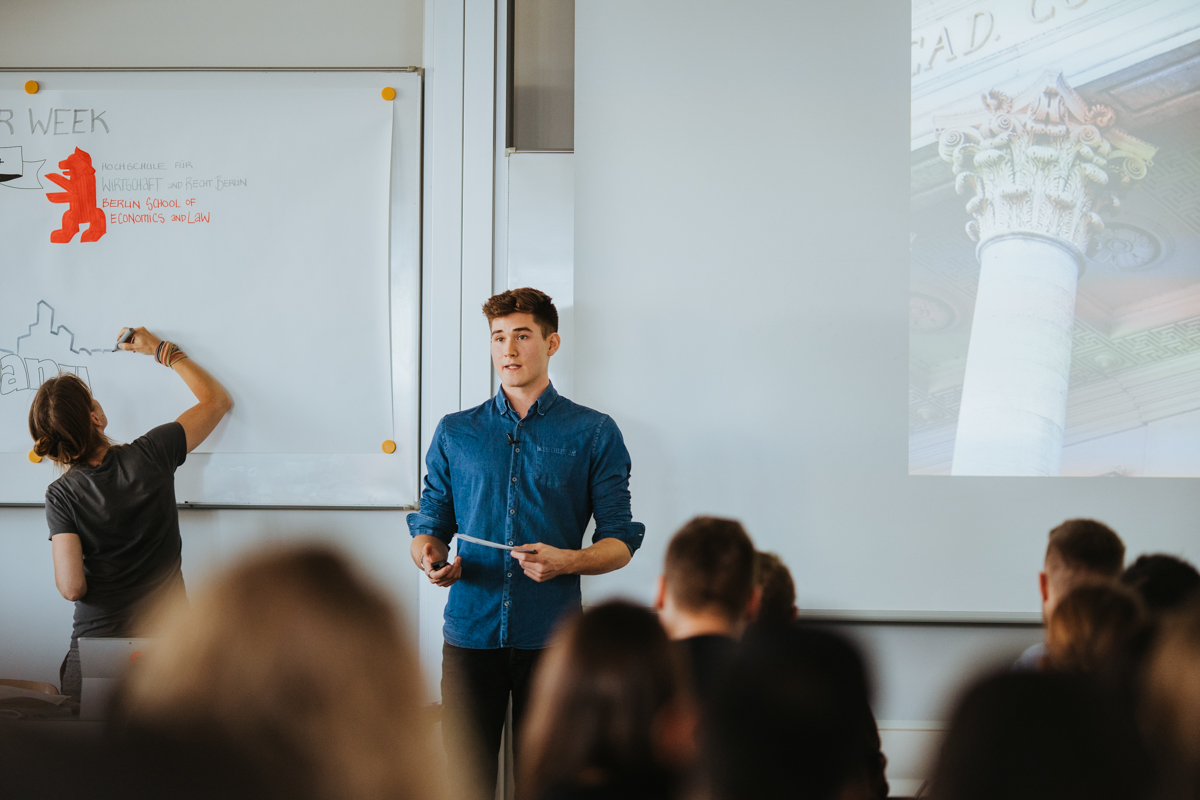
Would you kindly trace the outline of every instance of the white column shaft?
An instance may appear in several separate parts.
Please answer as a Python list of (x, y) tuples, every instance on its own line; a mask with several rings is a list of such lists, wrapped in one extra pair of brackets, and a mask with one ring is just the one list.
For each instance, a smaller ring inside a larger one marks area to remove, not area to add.
[(1082, 255), (1073, 245), (1056, 237), (1019, 233), (999, 236), (982, 242), (979, 253), (981, 268), (957, 430), (952, 475), (1046, 476), (1060, 474), (1077, 284)]

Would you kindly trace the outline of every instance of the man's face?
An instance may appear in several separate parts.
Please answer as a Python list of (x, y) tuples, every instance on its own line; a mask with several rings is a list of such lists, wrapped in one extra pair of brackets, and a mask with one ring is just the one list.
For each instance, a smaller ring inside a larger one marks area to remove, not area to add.
[(558, 349), (561, 339), (556, 332), (545, 338), (533, 315), (526, 313), (515, 313), (507, 316), (494, 319), (491, 324), (491, 349), (493, 364), (503, 386), (509, 388), (518, 388), (539, 384), (547, 375), (549, 359)]

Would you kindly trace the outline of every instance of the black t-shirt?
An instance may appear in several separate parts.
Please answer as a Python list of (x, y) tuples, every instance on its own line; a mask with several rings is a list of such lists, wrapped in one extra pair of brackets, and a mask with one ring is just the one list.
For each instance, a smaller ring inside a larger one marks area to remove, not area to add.
[(174, 487), (174, 470), (185, 462), (187, 453), (186, 434), (178, 421), (157, 427), (128, 445), (111, 447), (100, 466), (74, 466), (48, 487), (46, 494), (46, 512), (50, 535), (73, 532), (81, 537), (87, 594), (76, 603), (73, 639), (82, 636), (126, 636), (135, 605), (162, 590), (183, 589), (180, 568), (181, 543)]
[(700, 635), (680, 640), (678, 644), (684, 649), (691, 672), (693, 690), (702, 707), (707, 705), (723, 672), (727, 669), (737, 650), (737, 642), (731, 636), (717, 635)]

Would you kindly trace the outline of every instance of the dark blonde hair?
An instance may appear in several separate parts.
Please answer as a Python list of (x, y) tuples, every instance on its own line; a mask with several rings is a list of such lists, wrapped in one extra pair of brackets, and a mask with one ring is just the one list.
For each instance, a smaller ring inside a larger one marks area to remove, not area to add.
[(618, 601), (599, 605), (570, 620), (560, 629), (538, 668), (528, 712), (518, 787), (523, 798), (539, 798), (552, 789), (646, 775), (672, 765), (658, 764), (655, 731), (663, 723), (662, 714), (690, 709), (679, 655), (669, 641), (656, 616), (646, 609)]
[(49, 458), (57, 464), (67, 467), (87, 463), (108, 445), (109, 441), (92, 422), (93, 398), (87, 385), (76, 375), (64, 373), (47, 380), (40, 386), (32, 402), (28, 419), (30, 434), (34, 441), (34, 454)]
[(421, 800), (441, 797), (431, 746), (432, 731), (419, 706), (423, 684), (415, 656), (387, 600), (363, 582), (342, 557), (324, 548), (310, 546), (262, 554), (231, 569), (200, 593), (190, 607), (184, 602), (160, 611), (157, 627), (161, 637), (130, 669), (118, 700), (117, 717), (135, 731), (157, 731), (186, 740), (189, 731), (213, 731), (282, 797)]
[(1142, 603), (1134, 593), (1114, 583), (1091, 583), (1076, 587), (1057, 604), (1047, 623), (1046, 640), (1048, 667), (1060, 671), (1093, 673), (1116, 666), (1115, 661), (1142, 627), (1145, 617)]

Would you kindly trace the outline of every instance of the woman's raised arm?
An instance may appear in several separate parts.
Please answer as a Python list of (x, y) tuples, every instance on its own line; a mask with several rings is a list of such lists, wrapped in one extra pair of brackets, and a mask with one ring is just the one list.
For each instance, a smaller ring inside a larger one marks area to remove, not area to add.
[(186, 435), (188, 453), (192, 451), (209, 436), (223, 417), (231, 410), (233, 403), (228, 393), (221, 384), (199, 365), (180, 351), (173, 343), (159, 339), (143, 327), (137, 327), (131, 341), (117, 345), (122, 349), (154, 356), (157, 361), (173, 369), (182, 379), (198, 400), (197, 404), (180, 415), (177, 420), (183, 427)]

